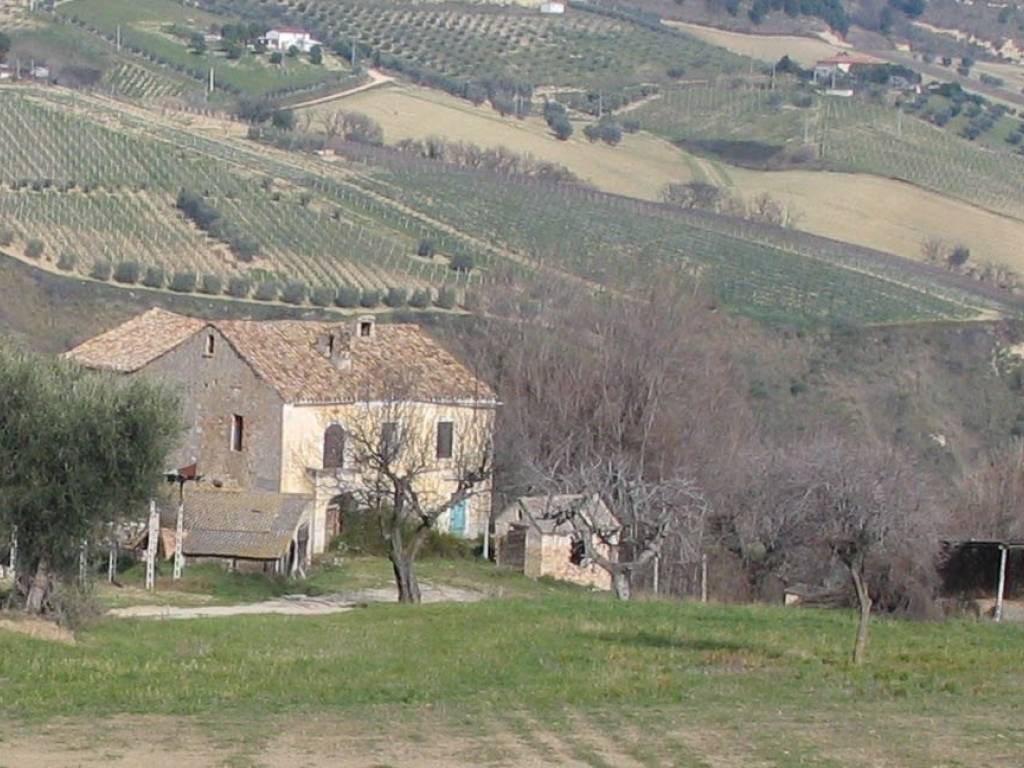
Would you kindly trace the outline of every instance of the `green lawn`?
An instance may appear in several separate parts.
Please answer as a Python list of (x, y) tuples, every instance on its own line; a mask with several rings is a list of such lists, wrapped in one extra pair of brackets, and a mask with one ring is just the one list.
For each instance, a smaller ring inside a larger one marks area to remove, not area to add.
[[(473, 746), (471, 762), (520, 762), (494, 746), (498, 734), (525, 750), (535, 739), (555, 762), (558, 750), (587, 765), (1011, 765), (1024, 747), (1024, 631), (1021, 627), (960, 622), (920, 623), (880, 619), (874, 621), (869, 663), (858, 670), (847, 661), (855, 620), (849, 612), (758, 606), (705, 605), (652, 601), (623, 604), (576, 589), (535, 583), (476, 562), (427, 560), (421, 575), (434, 581), (506, 589), (516, 597), (465, 604), (409, 606), (381, 605), (328, 617), (247, 617), (179, 622), (103, 620), (81, 633), (72, 647), (0, 632), (0, 719), (15, 725), (17, 736), (138, 713), (165, 718), (244, 749), (254, 765), (288, 724), (305, 723), (313, 739), (373, 723), (401, 723), (377, 750), (405, 743), (440, 749), (458, 735), (460, 749)], [(315, 577), (311, 584), (368, 583), (386, 577), (386, 562), (358, 559)], [(602, 740), (601, 733), (619, 734), (613, 748)]]

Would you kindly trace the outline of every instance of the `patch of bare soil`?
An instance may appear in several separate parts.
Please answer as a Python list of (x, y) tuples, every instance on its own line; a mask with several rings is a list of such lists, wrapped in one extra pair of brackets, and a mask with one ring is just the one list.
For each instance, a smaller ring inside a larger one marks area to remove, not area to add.
[(72, 632), (52, 622), (28, 617), (0, 617), (0, 632), (6, 631), (24, 635), (34, 638), (71, 645), (75, 645), (75, 638)]

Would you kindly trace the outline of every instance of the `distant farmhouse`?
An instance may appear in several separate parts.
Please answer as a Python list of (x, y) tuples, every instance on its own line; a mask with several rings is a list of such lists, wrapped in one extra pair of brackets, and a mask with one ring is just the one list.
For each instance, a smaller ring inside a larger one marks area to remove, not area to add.
[(294, 27), (282, 27), (269, 30), (261, 41), (270, 49), (285, 52), (294, 47), (302, 53), (308, 53), (314, 46), (323, 45), (320, 41), (315, 40), (309, 32), (303, 29)]
[[(417, 422), (411, 426), (436, 441), (436, 465), (422, 476), (421, 494), (448, 497), (456, 484), (454, 460), (461, 436), (481, 427), (490, 435), (496, 403), (494, 392), (415, 324), (377, 324), (371, 315), (349, 322), (261, 321), (237, 320), (209, 321), (153, 309), (65, 353), (86, 367), (177, 383), (182, 396), (187, 431), (172, 460), (177, 468), (195, 464), (205, 482), (186, 493), (189, 500), (203, 494), (202, 507), (190, 507), (184, 552), (194, 556), (258, 561), (268, 569), (290, 568), (323, 549), (341, 529), (365, 481), (346, 433), (371, 408), (396, 395), (392, 383), (402, 378), (403, 417)], [(461, 538), (481, 535), (490, 520), (490, 486), (444, 514), (437, 525)], [(241, 491), (263, 492), (259, 498)], [(304, 545), (308, 553), (291, 551)]]
[(565, 13), (566, 9), (566, 4), (563, 2), (551, 1), (549, 2), (543, 2), (540, 6), (540, 10), (542, 14), (551, 15), (560, 15)]
[[(598, 495), (588, 498), (581, 495), (553, 495), (521, 497), (506, 506), (495, 518), (496, 559), (498, 564), (513, 568), (532, 578), (548, 577), (605, 590), (611, 589), (610, 573), (594, 563), (584, 563), (573, 547), (574, 526), (567, 516), (570, 511), (585, 517), (589, 525), (595, 529), (614, 529), (619, 524)], [(614, 561), (617, 557), (617, 546), (596, 541), (595, 546), (601, 556)]]

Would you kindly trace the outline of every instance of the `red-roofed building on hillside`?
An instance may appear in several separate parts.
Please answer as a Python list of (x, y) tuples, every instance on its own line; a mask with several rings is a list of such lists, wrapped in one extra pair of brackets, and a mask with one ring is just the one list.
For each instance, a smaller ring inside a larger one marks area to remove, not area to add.
[(841, 52), (833, 56), (819, 61), (815, 64), (813, 76), (814, 82), (818, 83), (831, 84), (834, 88), (838, 79), (851, 73), (854, 67), (861, 66), (871, 66), (881, 64), (880, 60), (869, 56), (853, 52)]
[[(369, 406), (400, 398), (412, 427), (436, 442), (436, 463), (425, 476), (423, 493), (444, 497), (455, 483), (453, 458), (464, 435), (483, 428), (489, 442), (496, 405), (495, 393), (419, 327), (411, 324), (377, 324), (371, 315), (350, 322), (204, 320), (153, 309), (70, 350), (66, 356), (90, 368), (174, 382), (180, 387), (187, 431), (172, 461), (174, 467), (195, 464), (206, 479), (222, 487), (314, 496), (315, 502), (310, 537), (312, 552), (322, 552), (332, 536), (340, 532), (346, 505), (363, 480), (345, 436)], [(489, 488), (443, 516), (438, 526), (456, 535), (474, 537), (482, 533), (491, 515)]]

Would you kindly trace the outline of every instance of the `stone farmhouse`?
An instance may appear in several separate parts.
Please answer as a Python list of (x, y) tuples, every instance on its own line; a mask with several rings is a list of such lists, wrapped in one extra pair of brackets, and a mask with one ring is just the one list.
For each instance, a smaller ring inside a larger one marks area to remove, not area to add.
[[(494, 392), (419, 327), (411, 324), (377, 324), (371, 315), (349, 322), (205, 320), (152, 309), (72, 349), (65, 355), (89, 368), (177, 383), (180, 389), (187, 430), (172, 460), (175, 467), (196, 464), (206, 489), (245, 490), (304, 496), (309, 499), (307, 545), (311, 554), (323, 552), (332, 537), (338, 534), (366, 481), (347, 436), (373, 412), (400, 399), (402, 427), (421, 435), (430, 446), (430, 462), (418, 477), (420, 497), (447, 499), (454, 488), (458, 452), (489, 443), (497, 404)], [(437, 526), (463, 538), (482, 535), (490, 519), (491, 495), (489, 486), (441, 517)], [(204, 557), (233, 556), (228, 552), (203, 552)], [(481, 442), (462, 438), (471, 434), (486, 436)], [(396, 428), (394, 423), (382, 423), (379, 429)], [(306, 518), (295, 518), (300, 528)], [(274, 559), (287, 553), (270, 553)]]

